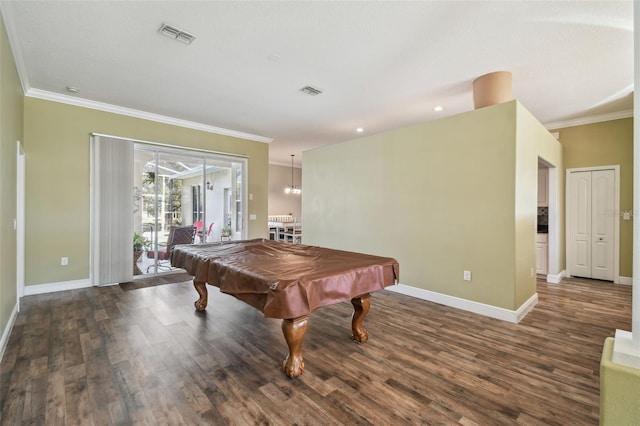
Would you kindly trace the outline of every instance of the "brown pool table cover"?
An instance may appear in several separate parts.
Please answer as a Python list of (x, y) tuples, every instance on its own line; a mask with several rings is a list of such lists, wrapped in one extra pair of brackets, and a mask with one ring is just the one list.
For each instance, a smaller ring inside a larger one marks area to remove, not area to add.
[(247, 240), (209, 244), (180, 245), (175, 247), (172, 256), (172, 265), (186, 270), (196, 281), (205, 282), (220, 288), (221, 292), (229, 294), (262, 311), (266, 317), (288, 319), (297, 318), (309, 314), (320, 307), (349, 300), (396, 283), (399, 277), (399, 264), (395, 259), (313, 246), (287, 243), (264, 239)]

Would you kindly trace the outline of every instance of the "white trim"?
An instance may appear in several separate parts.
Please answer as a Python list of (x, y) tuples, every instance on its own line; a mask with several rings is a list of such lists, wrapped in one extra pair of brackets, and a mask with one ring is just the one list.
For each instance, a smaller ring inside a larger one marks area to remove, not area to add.
[(94, 287), (95, 283), (95, 279), (96, 275), (94, 269), (95, 249), (94, 244), (96, 224), (96, 208), (95, 204), (96, 178), (96, 171), (94, 165), (96, 161), (96, 156), (94, 148), (94, 135), (90, 135), (89, 140), (90, 161), (89, 192), (90, 196), (89, 213), (90, 230), (89, 239), (89, 284)]
[(17, 145), (16, 188), (16, 293), (18, 308), (19, 309), (20, 298), (24, 295), (25, 271), (25, 198), (26, 190), (25, 155), (21, 141), (17, 141)]
[[(570, 177), (571, 173), (576, 172), (610, 170), (614, 170), (614, 212), (620, 213), (620, 165), (610, 165), (608, 166), (582, 167), (566, 169), (565, 180), (565, 216), (566, 220), (565, 227), (565, 231), (566, 271), (566, 276), (571, 277), (571, 268), (573, 257), (573, 253), (571, 249), (571, 227), (569, 221), (571, 209), (570, 208)], [(614, 214), (614, 242), (613, 246), (614, 250), (613, 271), (613, 282), (618, 284), (620, 279), (619, 273), (620, 269), (620, 214)]]
[(410, 286), (401, 284), (384, 288), (397, 293), (460, 309), (493, 318), (513, 323), (517, 323), (538, 303), (538, 296), (536, 292), (516, 310), (511, 310), (473, 301)]
[(158, 122), (191, 129), (265, 143), (273, 142), (273, 138), (238, 131), (171, 117), (105, 103), (39, 89), (32, 88), (29, 82), (23, 55), (15, 28), (11, 1), (0, 1), (0, 12), (4, 21), (7, 34), (21, 84), (24, 96), (57, 102), (107, 112)]
[(5, 24), (7, 34), (21, 84), (25, 96), (93, 109), (172, 125), (187, 128), (259, 142), (268, 143), (273, 142), (272, 138), (209, 125), (134, 109), (63, 94), (32, 88), (29, 82), (22, 52), (15, 28), (11, 1), (0, 1), (0, 11)]
[(24, 290), (25, 296), (49, 293), (84, 288), (92, 287), (91, 283), (89, 279), (83, 279), (81, 280), (67, 281), (25, 286)]
[(0, 11), (4, 20), (5, 28), (9, 42), (10, 48), (14, 57), (14, 61), (22, 87), (23, 94), (26, 94), (30, 87), (28, 77), (22, 52), (15, 27), (14, 22), (12, 6), (12, 1), (0, 1)]
[(633, 280), (632, 277), (619, 276), (617, 284), (626, 285), (631, 285), (633, 284)]
[(559, 171), (556, 165), (550, 165), (547, 170), (548, 176), (547, 186), (548, 196), (548, 242), (547, 265), (548, 263), (547, 273), (555, 274), (559, 271), (560, 265), (559, 246), (560, 248), (559, 230), (561, 227), (561, 219), (558, 213), (558, 208), (561, 202), (558, 189), (558, 175)]
[(640, 348), (634, 345), (632, 333), (628, 331), (617, 329), (615, 335), (611, 362), (636, 369), (640, 369)]
[(568, 120), (545, 123), (543, 126), (549, 130), (554, 130), (576, 126), (608, 121), (633, 117), (633, 110), (622, 111), (604, 114)]
[[(640, 275), (637, 271), (640, 271), (640, 222), (635, 219), (632, 225), (633, 229), (632, 248), (632, 271), (636, 271), (632, 277), (632, 296), (631, 309), (632, 313), (631, 324), (631, 343), (636, 349), (640, 349)], [(640, 97), (634, 96), (633, 100), (634, 110), (633, 137), (633, 212), (640, 211)], [(637, 0), (634, 4), (634, 38), (635, 52), (640, 44), (640, 4)], [(640, 86), (640, 56), (636, 54), (634, 57), (634, 83), (635, 87)], [(616, 350), (614, 341), (614, 355)]]
[(566, 270), (561, 270), (560, 273), (553, 275), (555, 274), (548, 274), (546, 277), (546, 282), (550, 283), (557, 284), (561, 282), (563, 277), (566, 276)]
[(222, 151), (216, 151), (186, 146), (176, 145), (160, 142), (137, 139), (128, 137), (124, 137), (92, 132), (91, 136), (107, 137), (108, 138), (127, 141), (129, 142), (161, 147), (167, 152), (171, 152), (184, 155), (184, 151), (225, 156), (225, 157), (250, 158), (250, 156), (245, 154), (230, 153)]
[[(14, 21), (10, 1), (0, 1), (0, 10), (4, 19), (5, 26), (17, 69), (25, 96), (65, 103), (78, 106), (126, 115), (199, 130), (267, 143), (272, 142), (273, 138), (250, 134), (169, 117), (84, 99), (31, 88), (28, 78), (18, 38), (13, 25)], [(545, 128), (552, 130), (613, 120), (633, 117), (633, 110), (627, 110), (609, 113), (574, 119), (544, 123)]]
[(208, 125), (190, 121), (124, 107), (56, 93), (37, 89), (29, 88), (24, 96), (67, 104), (132, 117), (187, 128), (254, 141), (258, 142), (269, 143), (274, 139), (266, 137)]
[(9, 318), (9, 319), (0, 339), (0, 361), (2, 361), (6, 347), (8, 343), (9, 337), (12, 330), (18, 314), (19, 308), (17, 303), (16, 303)]

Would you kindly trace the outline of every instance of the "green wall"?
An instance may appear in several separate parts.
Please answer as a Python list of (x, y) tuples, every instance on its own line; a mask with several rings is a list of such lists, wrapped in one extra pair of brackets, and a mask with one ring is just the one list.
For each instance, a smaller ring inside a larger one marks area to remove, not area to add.
[(16, 277), (16, 234), (13, 225), (16, 214), (16, 185), (17, 141), (23, 139), (22, 131), (23, 127), (23, 93), (2, 19), (0, 19), (0, 197), (1, 201), (0, 206), (0, 334), (6, 330), (10, 318), (17, 301)]
[[(633, 211), (633, 118), (621, 119), (553, 130), (559, 132), (559, 140), (563, 148), (564, 165), (567, 169), (573, 168), (620, 165), (620, 211)], [(632, 253), (633, 221), (620, 220), (620, 275), (626, 277), (632, 277)]]
[(537, 198), (530, 195), (538, 193), (538, 158), (540, 157), (560, 171), (557, 175), (556, 190), (560, 192), (554, 203), (558, 210), (556, 236), (556, 244), (559, 254), (555, 260), (556, 270), (549, 270), (549, 274), (557, 274), (564, 269), (564, 239), (563, 192), (559, 190), (564, 186), (562, 154), (562, 147), (542, 124), (538, 122), (532, 114), (521, 105), (517, 103), (516, 150), (516, 198), (515, 213), (516, 293), (515, 298), (516, 306), (521, 306), (536, 290), (536, 281), (530, 279), (531, 275), (530, 265), (536, 263), (535, 252), (535, 239), (531, 239), (531, 231), (536, 229), (537, 213)]
[(600, 366), (600, 426), (634, 426), (639, 424), (640, 414), (640, 369), (633, 368), (612, 362), (615, 339), (610, 337), (605, 339)]
[[(535, 277), (531, 277), (531, 268), (535, 268), (535, 234), (538, 139), (542, 138), (546, 144), (558, 144), (551, 135), (529, 115), (524, 114), (524, 120), (533, 133), (528, 142), (535, 146), (526, 148), (527, 141), (516, 143), (518, 117), (522, 114), (520, 106), (514, 101), (414, 126), (354, 140), (305, 152), (303, 172), (304, 191), (303, 203), (304, 243), (395, 257), (401, 265), (400, 283), (514, 311), (535, 293)], [(463, 281), (463, 269), (472, 271), (472, 281)]]
[[(26, 156), (26, 268), (25, 277), (26, 285), (82, 280), (89, 278), (89, 253), (90, 189), (89, 184), (90, 136), (92, 132), (137, 139), (249, 156), (248, 165), (248, 191), (253, 194), (253, 200), (249, 201), (248, 212), (256, 215), (256, 221), (249, 221), (248, 238), (266, 237), (268, 178), (268, 144), (200, 131), (111, 113), (27, 97), (24, 106), (24, 145)], [(64, 267), (59, 264), (62, 256), (69, 257), (69, 265)]]
[(535, 239), (532, 230), (536, 231), (537, 207), (537, 189), (538, 163), (536, 153), (536, 144), (531, 140), (535, 138), (535, 120), (523, 114), (524, 108), (517, 108), (516, 120), (516, 134), (514, 140), (516, 149), (515, 162), (515, 174), (511, 176), (515, 185), (515, 209), (510, 213), (514, 215), (514, 229), (515, 237), (513, 243), (513, 248), (515, 256), (514, 306), (518, 307), (536, 292), (535, 274), (531, 271), (531, 265), (536, 265)]

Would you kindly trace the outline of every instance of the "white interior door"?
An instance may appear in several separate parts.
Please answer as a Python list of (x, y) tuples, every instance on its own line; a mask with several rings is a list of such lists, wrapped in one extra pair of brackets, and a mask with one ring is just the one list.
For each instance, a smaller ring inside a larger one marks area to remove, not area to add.
[(569, 208), (571, 256), (571, 275), (613, 281), (614, 279), (614, 246), (615, 242), (614, 229), (614, 215), (615, 207), (614, 202), (615, 174), (614, 170), (596, 170), (590, 171), (571, 172), (570, 177), (570, 199)]
[(613, 262), (614, 256), (613, 252), (614, 236), (614, 198), (613, 194), (614, 186), (614, 170), (600, 170), (591, 172), (592, 178), (592, 278), (613, 281)]
[(577, 172), (571, 174), (570, 189), (570, 230), (572, 250), (573, 256), (572, 257), (571, 274), (576, 276), (591, 277), (591, 172)]

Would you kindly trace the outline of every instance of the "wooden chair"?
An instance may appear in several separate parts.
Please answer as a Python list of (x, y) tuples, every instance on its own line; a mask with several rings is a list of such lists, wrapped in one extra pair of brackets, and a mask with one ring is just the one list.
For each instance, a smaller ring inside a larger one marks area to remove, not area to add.
[[(157, 264), (158, 270), (163, 269), (168, 270), (172, 269), (170, 260), (172, 251), (175, 245), (184, 244), (193, 244), (196, 235), (197, 227), (190, 225), (192, 226), (184, 226), (178, 227), (174, 226), (170, 226), (166, 247), (162, 250), (151, 250), (147, 252), (147, 258), (155, 259), (157, 254), (158, 263)], [(147, 269), (147, 274), (151, 268), (155, 265), (150, 265)]]

